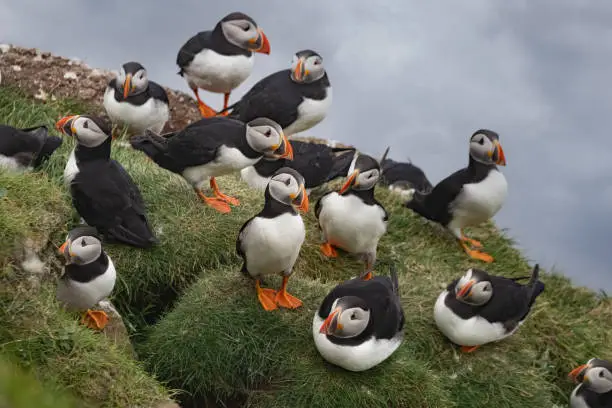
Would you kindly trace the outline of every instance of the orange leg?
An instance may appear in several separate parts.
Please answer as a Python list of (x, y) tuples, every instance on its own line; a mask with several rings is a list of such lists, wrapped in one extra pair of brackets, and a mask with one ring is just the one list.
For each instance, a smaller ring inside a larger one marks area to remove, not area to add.
[(215, 196), (216, 197), (232, 205), (237, 206), (241, 203), (240, 202), (239, 200), (233, 197), (228, 196), (222, 193), (219, 189), (218, 185), (217, 185), (215, 177), (211, 177), (210, 180), (210, 186)]
[(494, 258), (492, 256), (480, 251), (472, 249), (466, 245), (463, 241), (459, 241), (464, 250), (471, 258), (482, 261), (488, 263), (489, 263), (493, 262)]
[(216, 112), (209, 106), (202, 101), (199, 96), (199, 93), (198, 88), (194, 88), (192, 89), (196, 97), (198, 104), (199, 109), (201, 114), (204, 118), (216, 116)]
[(481, 346), (478, 345), (476, 346), (461, 346), (461, 351), (465, 353), (471, 353), (473, 352)]
[(286, 287), (288, 282), (289, 276), (283, 276), (283, 280), (282, 285), (280, 291), (276, 294), (275, 301), (279, 306), (286, 308), (294, 309), (303, 305), (302, 301), (291, 295), (286, 291)]
[(207, 197), (198, 189), (194, 189), (202, 201), (207, 205), (213, 208), (221, 213), (228, 213), (232, 211), (228, 204), (224, 201), (218, 198), (214, 197)]
[(272, 289), (267, 289), (261, 288), (259, 278), (256, 281), (256, 290), (259, 302), (266, 311), (272, 311), (278, 308), (275, 300), (276, 292)]
[(104, 311), (98, 310), (87, 310), (83, 315), (81, 320), (81, 324), (83, 324), (89, 328), (97, 330), (102, 330), (107, 324), (109, 319), (107, 315)]
[(337, 252), (329, 242), (324, 242), (320, 247), (320, 249), (324, 256), (329, 257), (337, 257)]
[[(225, 109), (228, 107), (229, 103), (230, 92), (224, 94), (224, 104), (223, 109)], [(229, 111), (224, 111), (224, 112), (219, 115), (221, 116), (225, 116), (229, 115)]]
[(365, 280), (369, 280), (373, 278), (373, 276), (372, 272), (369, 272), (361, 279)]
[(474, 247), (477, 248), (481, 248), (483, 247), (482, 243), (478, 241), (468, 237), (464, 235), (462, 229), (461, 231), (461, 240), (470, 244)]

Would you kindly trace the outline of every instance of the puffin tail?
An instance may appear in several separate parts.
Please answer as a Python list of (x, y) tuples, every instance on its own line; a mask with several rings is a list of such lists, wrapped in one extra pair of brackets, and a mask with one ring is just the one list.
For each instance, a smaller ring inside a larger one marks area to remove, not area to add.
[(393, 292), (399, 296), (399, 283), (397, 271), (395, 264), (390, 265), (390, 276), (392, 284), (393, 290)]
[(347, 174), (354, 156), (355, 148), (338, 148), (338, 150), (332, 149), (335, 152), (341, 152), (334, 156), (332, 166), (328, 175), (326, 181), (330, 181), (336, 178), (341, 177), (345, 177)]
[(425, 198), (427, 195), (427, 193), (423, 193), (413, 188), (410, 191), (411, 198), (403, 204), (405, 207), (410, 209), (421, 216), (431, 221), (438, 222), (432, 215), (425, 205)]
[(130, 144), (135, 149), (143, 152), (154, 161), (157, 163), (159, 158), (167, 152), (168, 139), (173, 135), (166, 135), (163, 137), (147, 129), (144, 134), (130, 138)]
[(239, 112), (235, 110), (239, 102), (240, 101), (238, 101), (234, 103), (228, 106), (228, 107), (217, 112), (217, 115), (220, 115), (228, 111), (231, 111), (231, 113), (227, 116), (236, 118), (237, 117)]
[(34, 163), (35, 168), (39, 166), (44, 162), (48, 160), (53, 153), (61, 146), (63, 141), (60, 137), (48, 135)]
[(120, 242), (134, 247), (143, 249), (150, 248), (159, 243), (159, 241), (155, 236), (147, 220), (144, 220), (140, 217), (131, 217), (124, 219), (122, 224), (113, 227), (107, 230), (105, 235), (112, 240)]
[(537, 296), (538, 296), (544, 291), (545, 287), (544, 283), (539, 280), (539, 264), (535, 264), (534, 268), (532, 272), (531, 278), (529, 282), (529, 286), (531, 286), (532, 290), (532, 298), (531, 296), (532, 302), (533, 302)]

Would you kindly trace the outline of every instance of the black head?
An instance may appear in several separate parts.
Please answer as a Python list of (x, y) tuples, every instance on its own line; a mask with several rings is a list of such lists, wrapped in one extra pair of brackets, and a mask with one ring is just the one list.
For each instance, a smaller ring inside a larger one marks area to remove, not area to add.
[(323, 78), (326, 72), (323, 63), (323, 58), (315, 51), (307, 49), (307, 50), (298, 51), (293, 58), (291, 66), (291, 79), (297, 83), (311, 83)]
[(123, 65), (117, 77), (117, 86), (120, 87), (123, 93), (123, 97), (126, 98), (131, 95), (136, 95), (145, 91), (148, 87), (148, 78), (146, 69), (140, 63), (131, 61), (124, 64)]
[(359, 153), (355, 153), (352, 163), (347, 174), (347, 179), (340, 190), (340, 194), (342, 194), (349, 189), (358, 190), (369, 190), (374, 188), (379, 180), (381, 175), (381, 168), (377, 159), (365, 154)]
[(504, 152), (500, 143), (499, 142), (499, 135), (493, 131), (485, 129), (479, 129), (471, 137), (469, 151), (471, 157), (478, 162), (490, 165), (496, 165), (494, 164), (505, 166), (506, 162)]
[(95, 228), (87, 226), (81, 226), (73, 229), (68, 233), (64, 242), (59, 249), (60, 254), (65, 257), (67, 264), (72, 264), (83, 265), (88, 264), (94, 261), (103, 254), (102, 242)]
[(599, 394), (602, 394), (612, 392), (612, 362), (605, 360), (596, 358), (592, 358), (585, 364), (578, 366), (569, 373), (569, 377), (575, 382), (582, 383), (589, 389)]
[(458, 300), (464, 303), (476, 306), (481, 306), (487, 303), (493, 295), (493, 289), (490, 275), (486, 271), (474, 268), (471, 268), (460, 278), (455, 287), (455, 295)]
[(371, 313), (370, 308), (365, 300), (356, 296), (345, 296), (335, 300), (331, 307), (330, 313), (319, 329), (319, 332), (331, 337), (340, 338), (352, 338), (357, 336), (366, 330), (370, 323)]
[(68, 136), (75, 137), (79, 145), (91, 148), (97, 147), (106, 141), (111, 137), (111, 124), (105, 119), (99, 116), (87, 115), (72, 115), (61, 118), (56, 124), (56, 129)]
[(230, 43), (238, 47), (248, 51), (269, 54), (270, 52), (270, 44), (262, 29), (258, 27), (257, 23), (249, 16), (240, 12), (234, 12), (227, 15), (217, 23), (214, 31), (221, 32), (224, 38)]
[(297, 211), (308, 212), (309, 200), (305, 188), (305, 181), (302, 175), (294, 169), (287, 167), (282, 167), (275, 172), (271, 178), (266, 189), (266, 196), (286, 205), (294, 207)]

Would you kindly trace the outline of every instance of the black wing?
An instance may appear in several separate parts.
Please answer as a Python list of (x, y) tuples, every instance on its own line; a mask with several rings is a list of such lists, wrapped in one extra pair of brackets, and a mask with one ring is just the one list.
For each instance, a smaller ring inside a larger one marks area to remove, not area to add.
[(162, 101), (166, 103), (167, 104), (169, 104), (169, 100), (166, 92), (164, 88), (155, 82), (151, 81), (149, 81), (149, 95), (154, 98)]
[[(321, 196), (317, 201), (315, 205), (315, 217), (317, 218), (317, 222), (318, 221), (320, 213), (322, 209), (322, 202), (323, 198), (332, 193), (334, 192), (332, 191), (330, 191)], [(320, 228), (320, 224), (318, 224), (319, 226)]]
[(177, 56), (176, 63), (181, 69), (179, 73), (182, 74), (185, 67), (191, 63), (196, 54), (206, 48), (210, 48), (212, 41), (212, 31), (202, 31), (190, 38), (180, 49)]
[[(0, 154), (8, 157), (12, 157), (19, 153), (31, 153), (35, 156), (40, 150), (44, 142), (44, 140), (31, 133), (5, 125), (0, 125)], [(32, 128), (31, 131), (37, 128)]]
[(246, 254), (243, 247), (243, 242), (244, 234), (248, 225), (250, 224), (252, 220), (256, 218), (256, 215), (246, 221), (239, 230), (236, 242), (236, 252), (243, 260), (243, 264), (241, 270), (244, 274), (248, 275), (247, 265)]
[(422, 192), (427, 192), (432, 191), (433, 187), (423, 171), (418, 167), (411, 163), (403, 162), (397, 162), (390, 159), (386, 159), (382, 166), (383, 171), (381, 181), (383, 185), (389, 185), (401, 181), (406, 181), (415, 189)]
[(113, 166), (118, 174), (122, 178), (117, 180), (117, 186), (127, 192), (129, 199), (131, 202), (132, 206), (137, 213), (142, 216), (146, 216), (146, 210), (144, 200), (138, 187), (133, 180), (129, 174), (120, 163), (113, 159), (111, 162), (111, 166)]
[(248, 122), (259, 117), (266, 117), (275, 121), (283, 128), (287, 127), (297, 120), (298, 115), (297, 106), (302, 103), (303, 97), (300, 91), (299, 85), (290, 80), (290, 70), (286, 69), (272, 74), (256, 83), (234, 106), (230, 116), (240, 120), (244, 122)]
[(331, 148), (326, 145), (318, 143), (312, 143), (296, 141), (291, 142), (294, 152), (294, 159), (287, 161), (286, 165), (298, 171), (304, 177), (306, 188), (314, 188), (328, 181), (328, 177), (334, 163), (334, 156)]

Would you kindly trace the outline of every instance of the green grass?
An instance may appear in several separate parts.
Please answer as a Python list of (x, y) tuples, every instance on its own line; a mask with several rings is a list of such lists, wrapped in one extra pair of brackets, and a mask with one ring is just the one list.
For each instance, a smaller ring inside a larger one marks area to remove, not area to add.
[[(609, 299), (573, 285), (564, 277), (544, 273), (546, 288), (532, 314), (516, 335), (502, 342), (485, 346), (474, 353), (464, 356), (436, 330), (432, 315), (434, 301), (445, 285), (473, 265), (507, 276), (524, 276), (531, 269), (512, 243), (490, 224), (467, 232), (484, 243), (496, 262), (489, 266), (470, 261), (447, 234), (401, 207), (401, 203), (382, 188), (376, 194), (391, 214), (388, 232), (380, 242), (378, 273), (387, 274), (387, 265), (394, 262), (399, 269), (402, 300), (406, 317), (406, 339), (396, 353), (381, 365), (362, 373), (350, 373), (325, 363), (314, 347), (311, 332), (312, 317), (325, 295), (336, 284), (357, 274), (363, 265), (346, 255), (331, 260), (321, 257), (313, 210), (306, 217), (307, 237), (288, 290), (304, 301), (302, 309), (263, 312), (256, 299), (252, 281), (240, 274), (240, 260), (234, 253), (236, 236), (241, 225), (261, 208), (263, 195), (249, 190), (234, 175), (218, 179), (222, 189), (241, 199), (242, 206), (223, 216), (202, 205), (184, 181), (146, 160), (142, 153), (116, 146), (112, 152), (140, 186), (161, 245), (146, 251), (112, 244), (105, 247), (118, 269), (118, 281), (112, 298), (130, 329), (135, 346), (147, 369), (170, 388), (183, 390), (182, 400), (193, 406), (310, 407), (455, 407), (460, 408), (565, 406), (573, 385), (565, 379), (570, 369), (594, 356), (612, 358), (612, 306)], [(26, 291), (31, 299), (14, 290), (2, 291), (1, 299), (9, 305), (12, 322), (0, 329), (0, 349), (17, 358), (21, 365), (35, 367), (41, 378), (63, 386), (82, 399), (101, 401), (104, 406), (135, 406), (145, 399), (166, 393), (136, 364), (102, 338), (77, 325), (75, 319), (59, 311), (53, 300), (53, 279), (49, 278), (39, 289)], [(53, 244), (58, 244), (77, 219), (61, 180), (65, 160), (73, 145), (69, 138), (40, 173), (14, 176), (0, 175), (0, 184), (14, 199), (0, 198), (0, 235), (9, 245), (0, 249), (0, 260), (7, 282), (21, 282), (18, 265), (14, 261), (25, 238), (51, 241), (43, 252), (53, 260)], [(47, 105), (33, 103), (11, 90), (0, 89), (0, 120), (19, 126), (54, 122), (61, 114), (86, 112), (87, 108), (63, 100)], [(110, 396), (96, 388), (94, 373), (112, 369), (117, 387)], [(266, 284), (277, 286), (280, 280), (272, 277)]]

